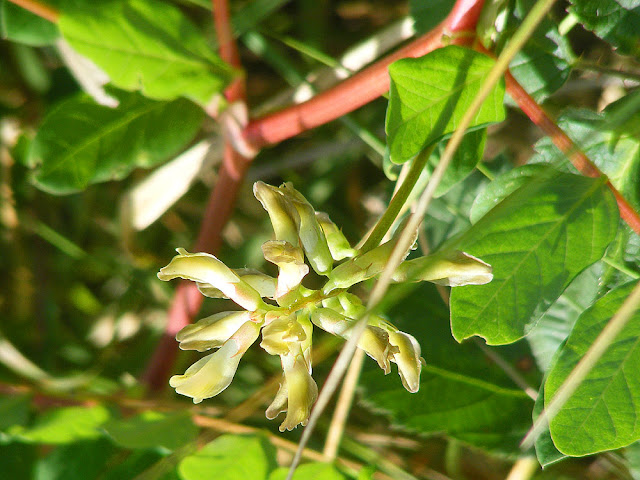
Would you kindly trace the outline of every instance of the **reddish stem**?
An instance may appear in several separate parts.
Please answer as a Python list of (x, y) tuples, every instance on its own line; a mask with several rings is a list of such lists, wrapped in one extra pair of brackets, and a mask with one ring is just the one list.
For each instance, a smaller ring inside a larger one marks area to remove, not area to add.
[[(194, 250), (208, 252), (214, 254), (219, 251), (222, 241), (221, 232), (232, 213), (238, 193), (250, 161), (239, 154), (226, 141), (223, 153), (223, 160), (217, 181), (208, 202)], [(203, 297), (193, 282), (181, 282), (177, 288), (170, 308), (164, 334), (149, 362), (142, 378), (152, 391), (162, 390), (166, 385), (166, 381), (176, 360), (177, 352), (175, 337), (176, 333), (189, 323), (197, 313), (203, 301)], [(237, 46), (232, 34), (227, 0), (212, 0), (214, 21), (221, 58), (236, 68), (241, 67)], [(241, 77), (233, 81), (224, 92), (228, 102), (245, 101), (245, 80)]]
[[(550, 137), (553, 142), (569, 159), (579, 172), (586, 176), (593, 177), (599, 177), (604, 175), (579, 148), (570, 138), (544, 110), (522, 87), (508, 71), (505, 76), (506, 90), (528, 117)], [(615, 196), (620, 212), (621, 217), (636, 233), (640, 234), (640, 216), (613, 185), (608, 179), (606, 184)]]
[(430, 32), (422, 36), (408, 45), (341, 83), (319, 94), (305, 102), (251, 121), (244, 132), (245, 140), (257, 150), (269, 144), (275, 144), (338, 118), (372, 101), (389, 90), (388, 65), (399, 59), (409, 57), (419, 57), (443, 46), (443, 36), (452, 34), (451, 43), (469, 44), (473, 37), (462, 33), (474, 30), (485, 0), (463, 0), (457, 2), (448, 17)]
[(21, 7), (42, 18), (54, 23), (58, 21), (59, 16), (59, 12), (55, 9), (47, 5), (35, 0), (8, 0)]

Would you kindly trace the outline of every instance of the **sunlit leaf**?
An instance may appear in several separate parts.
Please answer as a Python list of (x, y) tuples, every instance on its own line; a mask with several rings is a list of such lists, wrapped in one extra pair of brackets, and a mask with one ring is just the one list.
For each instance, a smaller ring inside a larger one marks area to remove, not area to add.
[(22, 440), (32, 442), (50, 444), (65, 444), (74, 442), (79, 440), (94, 439), (103, 435), (100, 427), (108, 420), (110, 415), (107, 409), (103, 406), (87, 407), (64, 407), (51, 410), (38, 417), (33, 425), (28, 428), (15, 428), (11, 433)]
[[(640, 369), (640, 312), (636, 312), (562, 408), (550, 422), (551, 435), (558, 450), (567, 455), (580, 456), (623, 447), (640, 439), (640, 378), (637, 373)], [(545, 406), (551, 400), (558, 389), (635, 287), (636, 281), (610, 291), (579, 317), (557, 360), (549, 373), (545, 386)]]
[(182, 480), (210, 480), (214, 471), (216, 480), (234, 480), (241, 479), (264, 480), (268, 479), (270, 473), (275, 467), (275, 450), (265, 439), (255, 436), (223, 435), (205, 446), (196, 453), (187, 457), (180, 463), (178, 469)]
[(138, 95), (121, 92), (119, 107), (114, 109), (95, 104), (87, 95), (77, 96), (63, 102), (45, 118), (32, 144), (28, 162), (33, 165), (38, 165), (34, 173), (34, 179), (39, 188), (52, 193), (64, 194), (82, 190), (90, 184), (123, 178), (137, 167), (149, 167), (165, 160), (192, 139), (199, 128), (203, 117), (202, 110), (188, 100), (180, 99), (170, 102), (160, 102), (152, 101)]
[[(468, 49), (456, 46), (449, 46), (434, 51), (420, 58), (402, 59), (392, 64), (389, 68), (391, 80), (389, 106), (387, 112), (386, 129), (392, 162), (402, 163), (408, 160), (421, 150), (454, 130), (477, 94), (494, 62), (491, 58)], [(502, 102), (505, 87), (498, 83), (494, 88), (471, 123), (470, 128), (477, 127), (500, 121), (504, 118), (504, 108)]]
[(231, 80), (233, 73), (215, 54), (201, 33), (176, 7), (164, 2), (149, 2), (142, 0), (117, 0), (108, 2), (98, 2), (64, 11), (59, 20), (58, 25), (63, 36), (78, 52), (88, 57), (106, 72), (115, 86), (127, 90), (139, 90), (146, 96), (154, 99), (169, 100), (184, 96), (204, 106), (209, 104), (215, 95)]
[(451, 296), (451, 314), (452, 332), (459, 341), (474, 335), (482, 336), (491, 344), (511, 343), (526, 335), (575, 277), (585, 268), (601, 258), (606, 248), (613, 239), (618, 225), (618, 213), (614, 198), (606, 188), (603, 181), (548, 170), (547, 174), (533, 176), (491, 210), (460, 237), (452, 241), (451, 247), (467, 252), (492, 265), (494, 278), (488, 285), (453, 288)]
[[(346, 477), (336, 470), (331, 464), (321, 463), (310, 463), (306, 464), (300, 465), (293, 476), (293, 480), (344, 480)], [(287, 468), (278, 468), (269, 475), (269, 480), (286, 480), (289, 469)]]

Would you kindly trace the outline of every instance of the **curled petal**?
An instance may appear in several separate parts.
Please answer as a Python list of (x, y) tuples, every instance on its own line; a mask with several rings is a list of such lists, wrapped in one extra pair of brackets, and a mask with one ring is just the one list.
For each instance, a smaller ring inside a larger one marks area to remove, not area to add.
[[(375, 360), (386, 375), (391, 372), (390, 364), (390, 360), (397, 349), (389, 343), (389, 337), (388, 332), (378, 327), (368, 325), (364, 331), (358, 342), (358, 347), (366, 352), (366, 354)], [(343, 337), (349, 338), (350, 331)]]
[(333, 259), (330, 251), (323, 231), (315, 216), (315, 211), (309, 202), (289, 183), (285, 183), (280, 188), (287, 205), (289, 213), (296, 225), (299, 238), (309, 262), (314, 270), (319, 274), (325, 274), (331, 270), (333, 263)]
[(200, 403), (203, 399), (215, 396), (227, 388), (235, 375), (241, 357), (256, 339), (259, 333), (260, 325), (250, 321), (244, 324), (218, 351), (199, 360), (186, 370), (185, 374), (172, 376), (169, 382), (172, 387), (176, 389), (177, 393), (194, 398), (193, 403)]
[(268, 213), (275, 232), (276, 239), (288, 242), (296, 247), (299, 243), (297, 228), (295, 223), (287, 209), (285, 200), (282, 194), (278, 188), (266, 184), (260, 181), (254, 183), (253, 189), (254, 195)]
[(286, 383), (286, 379), (284, 375), (278, 391), (272, 402), (267, 409), (265, 413), (267, 419), (272, 420), (277, 417), (281, 413), (287, 411), (288, 395), (288, 391)]
[(334, 260), (338, 261), (343, 259), (352, 257), (356, 254), (356, 250), (351, 247), (348, 241), (340, 229), (332, 222), (327, 214), (323, 212), (316, 212), (316, 218), (325, 236), (331, 255)]
[[(276, 289), (276, 279), (255, 269), (242, 268), (232, 270), (242, 281), (246, 283), (259, 293), (262, 298), (274, 298)], [(227, 298), (225, 294), (219, 289), (207, 283), (198, 283), (197, 286), (200, 292), (204, 295), (210, 298)]]
[(398, 371), (404, 386), (410, 393), (415, 393), (419, 390), (420, 384), (420, 374), (422, 365), (420, 356), (421, 352), (420, 346), (416, 339), (412, 336), (403, 332), (398, 331), (394, 332), (388, 332), (390, 344), (397, 347), (398, 351), (393, 354), (392, 361), (398, 364)]
[(308, 367), (301, 353), (293, 354), (281, 356), (286, 381), (287, 397), (287, 414), (284, 421), (279, 427), (279, 431), (292, 430), (299, 424), (306, 425), (312, 407), (318, 396), (318, 390), (315, 382), (309, 373)]
[(262, 246), (263, 255), (266, 260), (277, 265), (279, 269), (279, 273), (275, 295), (276, 299), (285, 295), (298, 286), (304, 277), (309, 272), (309, 268), (304, 262), (304, 255), (301, 249), (293, 246), (289, 243), (284, 241), (267, 241)]
[(180, 348), (184, 350), (192, 350), (203, 351), (222, 346), (243, 324), (251, 319), (251, 313), (247, 311), (236, 311), (234, 312), (221, 312), (202, 319), (195, 323), (184, 327), (176, 336), (176, 340), (180, 342)]
[(177, 249), (179, 255), (175, 256), (168, 265), (162, 268), (158, 274), (158, 279), (166, 281), (176, 278), (182, 278), (202, 283), (207, 283), (218, 289), (226, 296), (247, 310), (253, 311), (265, 306), (258, 292), (242, 280), (230, 269), (214, 256), (206, 253), (190, 253), (183, 249)]
[(428, 281), (438, 284), (447, 286), (480, 285), (488, 283), (493, 279), (492, 266), (464, 252), (455, 251), (449, 252), (437, 253), (404, 262), (397, 268), (393, 276), (393, 282), (407, 282)]
[(271, 355), (282, 355), (289, 354), (294, 343), (299, 349), (299, 344), (307, 339), (307, 335), (303, 327), (297, 320), (295, 314), (272, 318), (273, 312), (269, 312), (265, 317), (266, 325), (262, 330), (262, 335), (263, 339), (260, 346)]

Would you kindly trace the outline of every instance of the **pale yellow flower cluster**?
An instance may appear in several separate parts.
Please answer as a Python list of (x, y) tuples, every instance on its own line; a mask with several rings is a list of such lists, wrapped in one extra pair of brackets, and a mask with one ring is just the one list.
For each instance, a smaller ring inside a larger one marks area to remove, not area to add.
[[(394, 239), (366, 253), (356, 251), (326, 214), (316, 212), (306, 199), (288, 183), (276, 188), (257, 181), (253, 192), (268, 213), (275, 232), (275, 239), (264, 243), (262, 248), (265, 259), (279, 267), (277, 279), (251, 269), (230, 269), (214, 256), (204, 253), (189, 253), (183, 249), (157, 275), (162, 280), (181, 278), (195, 281), (204, 296), (230, 299), (245, 310), (218, 313), (186, 327), (176, 335), (181, 349), (203, 351), (218, 349), (196, 362), (182, 375), (174, 375), (169, 382), (176, 392), (193, 398), (194, 404), (217, 395), (230, 385), (243, 355), (262, 333), (261, 347), (269, 354), (280, 356), (284, 375), (278, 393), (265, 413), (269, 420), (286, 411), (280, 431), (293, 429), (299, 424), (305, 425), (319, 390), (312, 376), (311, 353), (313, 325), (335, 335), (348, 339), (355, 324), (366, 309), (358, 297), (346, 291), (350, 286), (378, 275), (383, 269), (395, 244)], [(414, 337), (399, 330), (379, 316), (370, 314), (368, 325), (357, 343), (388, 374), (392, 363), (397, 364), (402, 383), (409, 392), (417, 392), (420, 386), (421, 356), (420, 346)], [(395, 282), (429, 281), (450, 286), (486, 283), (492, 279), (491, 266), (461, 251), (436, 254), (403, 262), (392, 277)], [(309, 266), (319, 275), (328, 277), (321, 290), (306, 289), (301, 283), (310, 270)]]

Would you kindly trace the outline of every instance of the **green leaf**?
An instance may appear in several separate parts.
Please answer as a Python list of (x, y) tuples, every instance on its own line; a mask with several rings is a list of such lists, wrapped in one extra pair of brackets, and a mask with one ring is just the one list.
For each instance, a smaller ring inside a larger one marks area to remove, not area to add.
[[(634, 95), (629, 99), (625, 98), (609, 106), (604, 113), (599, 114), (588, 110), (576, 110), (572, 109), (565, 111), (558, 121), (559, 125), (603, 173), (607, 175), (615, 187), (620, 191), (636, 210), (640, 209), (640, 191), (637, 180), (640, 176), (640, 123), (637, 114), (617, 126), (613, 120), (618, 118), (617, 114), (629, 100), (634, 100)], [(535, 146), (538, 155), (533, 161), (542, 161), (562, 166), (569, 171), (577, 171), (547, 137), (538, 142)]]
[(78, 7), (63, 12), (58, 23), (62, 35), (78, 52), (88, 57), (106, 72), (115, 86), (127, 90), (139, 90), (147, 97), (160, 100), (172, 100), (182, 95), (204, 106), (208, 105), (233, 77), (233, 71), (215, 55), (202, 34), (176, 7), (161, 1), (149, 2), (142, 0), (117, 0), (93, 3), (83, 8)]
[(203, 116), (202, 110), (188, 100), (180, 99), (170, 102), (154, 102), (139, 95), (121, 92), (119, 108), (113, 109), (95, 104), (88, 96), (82, 95), (66, 100), (48, 114), (45, 118), (31, 146), (28, 163), (39, 165), (33, 174), (36, 185), (43, 190), (57, 194), (65, 194), (79, 191), (94, 183), (124, 178), (136, 167), (149, 167), (165, 160), (187, 144), (199, 129)]
[(575, 322), (581, 313), (593, 303), (597, 298), (602, 268), (601, 263), (596, 263), (579, 274), (556, 301), (549, 308), (526, 338), (530, 345), (538, 366), (544, 372), (548, 371), (551, 366), (552, 359), (555, 353), (568, 336)]
[(490, 345), (511, 343), (526, 335), (570, 283), (581, 271), (601, 258), (615, 235), (618, 223), (618, 213), (615, 200), (606, 187), (603, 179), (592, 179), (548, 169), (547, 173), (533, 177), (517, 189), (490, 211), (460, 237), (450, 242), (447, 247), (467, 252), (492, 265), (494, 277), (490, 284), (453, 288), (451, 296), (451, 324), (454, 337), (460, 341), (474, 335), (483, 336)]
[(270, 473), (275, 467), (275, 449), (263, 438), (256, 436), (224, 435), (211, 442), (196, 453), (187, 457), (179, 464), (178, 470), (182, 480), (210, 480), (214, 472), (216, 480), (232, 480), (243, 479), (260, 480), (267, 479)]
[[(516, 79), (536, 101), (541, 102), (561, 87), (567, 80), (571, 72), (574, 55), (566, 37), (559, 34), (557, 27), (558, 23), (547, 17), (540, 24), (531, 37), (510, 63), (510, 71)], [(535, 3), (533, 0), (518, 0), (512, 12), (502, 33), (499, 43), (503, 43), (509, 40), (518, 28)]]
[(107, 469), (107, 462), (116, 450), (105, 438), (96, 441), (84, 442), (79, 442), (59, 447), (37, 463), (34, 480), (86, 480), (100, 478), (100, 474)]
[(150, 448), (160, 446), (170, 450), (174, 450), (194, 440), (198, 432), (198, 428), (194, 425), (188, 412), (184, 412), (168, 415), (152, 411), (148, 411), (129, 419), (123, 420), (112, 420), (104, 425), (103, 427), (116, 443), (126, 448), (134, 449), (143, 448)]
[(49, 444), (66, 444), (81, 440), (99, 438), (102, 434), (100, 428), (109, 418), (109, 411), (101, 405), (89, 408), (79, 407), (70, 407), (60, 408), (49, 411), (37, 418), (34, 425), (29, 428), (15, 428), (11, 430), (12, 434), (24, 441)]
[[(468, 49), (456, 46), (450, 46), (434, 51), (421, 58), (402, 59), (392, 64), (389, 69), (391, 79), (389, 103), (386, 120), (386, 129), (392, 162), (403, 163), (416, 155), (419, 151), (454, 131), (460, 120), (478, 92), (488, 73), (494, 64), (493, 59)], [(478, 127), (503, 120), (504, 116), (503, 98), (504, 92), (503, 84), (498, 84), (492, 91), (475, 117), (470, 127)]]
[(620, 52), (636, 56), (640, 55), (640, 37), (638, 33), (640, 29), (640, 0), (600, 0), (596, 2), (591, 0), (570, 0), (572, 6), (569, 10), (583, 23), (586, 28), (593, 31), (596, 35), (614, 46), (619, 48)]
[[(32, 46), (43, 46), (53, 44), (59, 34), (56, 25), (6, 0), (0, 0), (0, 35), (3, 39)], [(47, 2), (48, 5), (58, 3), (56, 2)]]
[[(563, 407), (550, 422), (550, 432), (558, 451), (571, 456), (582, 456), (626, 446), (640, 439), (640, 378), (637, 374), (640, 370), (640, 312), (637, 311), (622, 330)], [(610, 291), (579, 317), (567, 341), (549, 374), (545, 386), (545, 406), (551, 400), (558, 389), (635, 287), (636, 281)]]
[[(421, 375), (420, 390), (414, 394), (408, 393), (395, 373), (386, 376), (373, 362), (366, 362), (361, 384), (365, 390), (363, 402), (390, 415), (394, 423), (403, 429), (424, 434), (445, 434), (472, 445), (501, 453), (515, 454), (519, 451), (519, 443), (530, 426), (533, 403), (525, 393), (472, 342), (460, 345), (451, 336), (448, 324), (448, 312), (433, 285), (423, 284), (417, 287), (410, 285), (397, 286), (390, 292), (391, 296), (405, 294), (394, 298), (395, 307), (388, 312), (389, 320), (403, 331), (415, 336), (420, 344), (425, 362)], [(495, 351), (503, 354), (508, 347), (503, 347)]]
[[(330, 464), (322, 463), (309, 463), (298, 466), (292, 480), (344, 480), (347, 478), (343, 475)], [(287, 468), (278, 468), (269, 475), (269, 480), (286, 480), (289, 469)]]
[[(544, 468), (558, 462), (566, 458), (567, 457), (556, 449), (548, 429), (537, 438), (535, 445), (535, 449), (537, 458), (540, 464)], [(544, 403), (544, 384), (540, 389), (533, 410), (533, 420), (535, 421), (542, 412)]]

